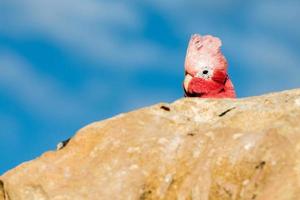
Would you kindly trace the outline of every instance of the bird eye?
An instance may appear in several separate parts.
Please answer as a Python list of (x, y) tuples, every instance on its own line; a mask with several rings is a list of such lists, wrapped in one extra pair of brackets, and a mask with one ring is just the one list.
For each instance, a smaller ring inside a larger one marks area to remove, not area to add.
[(203, 69), (199, 71), (196, 75), (196, 77), (205, 79), (209, 79), (212, 75), (212, 69), (207, 66), (206, 66), (202, 68)]

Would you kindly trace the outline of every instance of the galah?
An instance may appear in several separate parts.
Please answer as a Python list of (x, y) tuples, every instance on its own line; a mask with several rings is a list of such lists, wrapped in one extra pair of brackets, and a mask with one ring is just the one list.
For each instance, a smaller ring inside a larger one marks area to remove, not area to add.
[(193, 34), (190, 40), (187, 51), (185, 62), (185, 75), (184, 84), (183, 84), (186, 97), (216, 98), (236, 98), (236, 94), (232, 83), (229, 77), (227, 72), (228, 64), (225, 58), (220, 49), (222, 44), (220, 39), (216, 37), (209, 35), (202, 36), (197, 34)]

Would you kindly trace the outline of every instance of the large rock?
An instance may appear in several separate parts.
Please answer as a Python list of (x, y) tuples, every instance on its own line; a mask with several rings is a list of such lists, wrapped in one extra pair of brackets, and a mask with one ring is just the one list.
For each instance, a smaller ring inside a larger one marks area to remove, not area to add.
[(91, 124), (79, 131), (63, 149), (44, 153), (41, 157), (29, 162), (24, 163), (0, 177), (0, 200), (74, 200), (99, 199), (103, 200), (132, 199), (190, 199), (197, 200), (216, 199), (225, 200), (229, 199), (270, 200), (300, 200), (300, 90), (292, 90), (285, 92), (236, 100), (226, 99), (219, 99), (215, 100), (190, 98), (181, 99), (171, 104), (159, 104), (115, 117), (107, 120)]

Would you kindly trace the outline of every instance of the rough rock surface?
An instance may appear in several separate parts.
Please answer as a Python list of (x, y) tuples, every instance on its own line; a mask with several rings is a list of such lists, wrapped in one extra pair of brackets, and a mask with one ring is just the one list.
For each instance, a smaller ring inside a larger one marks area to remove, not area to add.
[(24, 163), (0, 176), (0, 200), (71, 200), (102, 199), (106, 200), (129, 199), (143, 200), (148, 199), (162, 199), (225, 200), (234, 199), (257, 200), (300, 200), (300, 89), (256, 97), (235, 100), (225, 99), (205, 99), (187, 98), (181, 99), (171, 104), (159, 104), (125, 114), (103, 121), (90, 124), (79, 131), (62, 150), (45, 152), (41, 157), (29, 162)]

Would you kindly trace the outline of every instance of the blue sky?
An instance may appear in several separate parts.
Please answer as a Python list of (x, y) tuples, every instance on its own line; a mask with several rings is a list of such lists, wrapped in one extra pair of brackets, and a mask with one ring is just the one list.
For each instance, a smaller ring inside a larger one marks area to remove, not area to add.
[(0, 174), (24, 161), (33, 159), (45, 151), (55, 149), (56, 143), (73, 135), (80, 128), (92, 122), (108, 118), (117, 114), (160, 102), (171, 102), (182, 97), (183, 64), (188, 40), (192, 33), (210, 34), (220, 37), (223, 42), (223, 51), (229, 62), (230, 73), (239, 97), (258, 95), (269, 92), (300, 87), (300, 28), (299, 24), (300, 14), (300, 1), (296, 0), (277, 1), (265, 0), (240, 1), (236, 0), (189, 0), (175, 0), (171, 1), (153, 0), (125, 0), (121, 1), (79, 0), (0, 0)]

